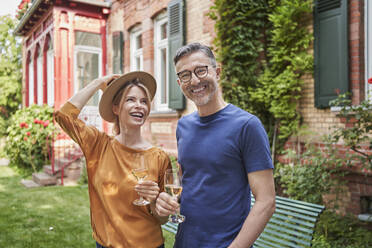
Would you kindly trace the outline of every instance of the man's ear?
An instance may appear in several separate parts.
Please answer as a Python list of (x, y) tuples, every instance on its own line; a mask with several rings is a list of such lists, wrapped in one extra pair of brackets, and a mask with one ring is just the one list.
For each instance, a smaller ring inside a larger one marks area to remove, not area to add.
[(119, 115), (119, 105), (112, 105), (112, 110), (115, 115)]
[(219, 80), (220, 77), (221, 69), (222, 68), (218, 67), (216, 69), (216, 75)]
[(181, 83), (179, 79), (177, 79), (177, 82), (180, 87), (181, 87)]

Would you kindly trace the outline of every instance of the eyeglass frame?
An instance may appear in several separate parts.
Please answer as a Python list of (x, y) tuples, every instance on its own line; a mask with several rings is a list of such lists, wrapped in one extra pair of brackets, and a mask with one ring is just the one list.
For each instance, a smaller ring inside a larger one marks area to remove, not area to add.
[[(207, 65), (203, 65), (205, 66), (199, 66), (195, 67), (193, 71), (188, 70), (184, 70), (180, 72), (177, 73), (177, 75), (179, 79), (182, 84), (186, 84), (190, 82), (192, 78), (192, 74), (193, 72), (195, 76), (200, 79), (205, 78), (208, 74), (209, 73), (208, 68), (209, 66)], [(182, 81), (180, 77), (180, 74), (185, 72), (189, 72), (190, 76), (190, 79), (187, 81)], [(205, 75), (201, 77), (197, 75), (196, 70), (200, 68), (206, 68), (206, 73)]]

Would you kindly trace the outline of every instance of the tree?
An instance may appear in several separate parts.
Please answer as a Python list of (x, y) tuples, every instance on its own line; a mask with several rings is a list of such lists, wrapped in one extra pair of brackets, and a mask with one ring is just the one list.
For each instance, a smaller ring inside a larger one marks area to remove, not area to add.
[(9, 118), (18, 108), (21, 102), (21, 90), (22, 86), (21, 79), (21, 45), (19, 39), (14, 34), (14, 29), (17, 23), (17, 21), (13, 19), (8, 15), (0, 16), (0, 136), (5, 135), (6, 126), (6, 122)]

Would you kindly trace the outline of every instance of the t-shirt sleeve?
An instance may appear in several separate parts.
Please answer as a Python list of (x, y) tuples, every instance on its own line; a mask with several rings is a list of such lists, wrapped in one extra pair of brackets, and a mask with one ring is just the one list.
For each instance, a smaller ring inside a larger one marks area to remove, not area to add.
[(92, 126), (88, 126), (81, 120), (78, 117), (80, 110), (71, 103), (67, 101), (61, 108), (61, 109), (56, 112), (55, 117), (56, 121), (60, 126), (64, 132), (65, 132), (80, 146), (86, 157), (89, 157), (95, 149), (100, 142), (97, 142), (102, 134), (99, 130)]
[(257, 117), (254, 116), (248, 120), (243, 127), (241, 136), (240, 137), (240, 143), (244, 165), (246, 169), (247, 173), (261, 170), (272, 169), (273, 165), (270, 152), (270, 147), (268, 139), (267, 134), (261, 122)]

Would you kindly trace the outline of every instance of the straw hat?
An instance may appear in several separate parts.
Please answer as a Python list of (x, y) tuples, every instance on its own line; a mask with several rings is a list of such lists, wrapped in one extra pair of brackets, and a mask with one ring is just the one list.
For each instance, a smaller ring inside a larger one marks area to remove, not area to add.
[(150, 101), (152, 101), (156, 92), (156, 86), (157, 88), (156, 82), (153, 76), (147, 72), (141, 71), (134, 71), (126, 74), (116, 79), (110, 83), (104, 91), (101, 99), (99, 105), (99, 112), (102, 118), (109, 122), (114, 122), (116, 115), (112, 112), (113, 101), (116, 94), (127, 82), (137, 79), (147, 88), (150, 94)]

